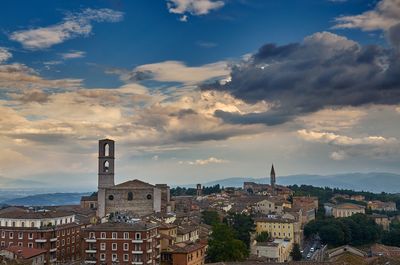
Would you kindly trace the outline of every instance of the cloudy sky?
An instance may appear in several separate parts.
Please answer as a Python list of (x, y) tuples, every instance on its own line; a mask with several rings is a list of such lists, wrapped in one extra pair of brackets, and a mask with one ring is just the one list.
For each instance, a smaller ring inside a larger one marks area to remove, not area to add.
[(316, 174), (380, 171), (400, 173), (400, 0), (169, 0), (139, 1), (106, 0), (98, 1), (12, 1), (3, 2), (0, 11), (0, 176), (45, 181), (54, 186), (95, 188), (97, 180), (97, 140), (106, 137), (116, 140), (117, 182), (136, 177), (150, 182), (175, 184), (203, 182), (228, 177), (266, 177), (273, 162), (278, 176), (303, 173)]

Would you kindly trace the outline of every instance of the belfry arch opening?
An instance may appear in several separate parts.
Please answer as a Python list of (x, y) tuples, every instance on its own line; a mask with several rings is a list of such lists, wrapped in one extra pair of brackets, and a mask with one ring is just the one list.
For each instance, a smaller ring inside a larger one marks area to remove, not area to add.
[(102, 168), (104, 168), (104, 172), (108, 173), (109, 171), (110, 164), (109, 161), (105, 161), (104, 163), (104, 167)]
[(107, 142), (104, 146), (104, 156), (109, 156), (110, 154), (110, 147), (108, 143)]

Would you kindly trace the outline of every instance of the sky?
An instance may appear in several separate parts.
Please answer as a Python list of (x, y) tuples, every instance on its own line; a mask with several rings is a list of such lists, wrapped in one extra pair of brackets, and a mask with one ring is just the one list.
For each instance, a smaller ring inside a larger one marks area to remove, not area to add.
[(0, 155), (0, 176), (15, 179), (26, 179), (42, 182), (46, 185), (67, 188), (95, 189), (97, 182), (97, 140), (107, 137), (116, 140), (116, 183), (135, 178), (152, 183), (167, 183), (173, 185), (203, 182), (232, 177), (266, 177), (273, 162), (278, 177), (293, 174), (333, 174), (351, 172), (400, 172), (400, 0), (175, 0), (131, 1), (115, 0), (83, 1), (27, 1), (3, 1), (0, 10)]

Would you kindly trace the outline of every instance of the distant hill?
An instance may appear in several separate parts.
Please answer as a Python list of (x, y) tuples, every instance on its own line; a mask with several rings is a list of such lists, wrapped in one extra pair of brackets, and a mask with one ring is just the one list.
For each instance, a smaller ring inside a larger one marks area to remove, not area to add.
[[(326, 186), (361, 191), (363, 190), (378, 193), (382, 192), (395, 193), (400, 193), (400, 175), (398, 174), (378, 172), (374, 172), (370, 173), (351, 173), (331, 175), (301, 175), (277, 176), (277, 183), (283, 185), (292, 185), (296, 184), (299, 185), (303, 184), (324, 187)], [(269, 178), (229, 178), (203, 183), (204, 186), (212, 186), (218, 184), (225, 187), (242, 187), (244, 181), (252, 181), (258, 183), (269, 183)], [(187, 185), (187, 187), (195, 187), (195, 185)]]
[(24, 197), (7, 200), (0, 202), (3, 204), (11, 205), (32, 206), (42, 206), (65, 205), (75, 205), (79, 204), (82, 196), (87, 196), (91, 194), (90, 192), (88, 193), (58, 193), (40, 194), (32, 195)]

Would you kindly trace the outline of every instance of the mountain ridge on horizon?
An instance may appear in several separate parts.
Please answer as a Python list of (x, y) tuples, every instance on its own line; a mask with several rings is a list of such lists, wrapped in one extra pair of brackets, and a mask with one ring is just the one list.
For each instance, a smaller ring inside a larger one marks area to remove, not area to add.
[[(277, 176), (277, 184), (284, 185), (311, 185), (321, 187), (329, 187), (334, 188), (349, 189), (357, 191), (368, 191), (376, 193), (384, 192), (391, 193), (400, 193), (400, 174), (384, 172), (370, 172), (366, 173), (356, 172), (351, 173), (346, 173), (325, 175), (311, 174), (299, 174), (283, 176)], [(254, 182), (264, 184), (269, 183), (270, 178), (268, 177), (261, 178), (247, 177), (235, 177), (231, 178), (227, 178), (201, 183), (204, 186), (212, 186), (218, 184), (225, 187), (243, 187), (243, 182)], [(186, 185), (174, 185), (174, 187), (178, 186), (185, 187), (195, 187), (196, 184), (188, 184)]]

